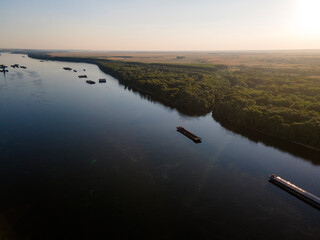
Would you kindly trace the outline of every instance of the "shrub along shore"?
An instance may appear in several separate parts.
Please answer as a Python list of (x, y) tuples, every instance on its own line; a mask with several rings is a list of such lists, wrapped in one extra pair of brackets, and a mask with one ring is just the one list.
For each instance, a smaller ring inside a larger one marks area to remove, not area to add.
[(189, 115), (201, 115), (212, 112), (213, 117), (238, 127), (243, 127), (270, 135), (314, 149), (320, 150), (320, 68), (316, 66), (305, 68), (243, 67), (245, 66), (231, 67), (223, 65), (189, 64), (168, 64), (115, 61), (92, 58), (68, 57), (55, 57), (45, 54), (31, 53), (30, 57), (39, 59), (63, 61), (92, 63), (98, 65), (101, 70), (118, 79), (120, 83), (142, 93), (149, 95), (154, 99)]

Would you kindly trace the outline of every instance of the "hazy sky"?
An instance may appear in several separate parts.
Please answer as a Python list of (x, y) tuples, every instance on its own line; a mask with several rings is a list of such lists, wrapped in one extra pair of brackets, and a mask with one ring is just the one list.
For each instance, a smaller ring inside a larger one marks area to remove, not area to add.
[(106, 0), (57, 0), (53, 1), (41, 0), (0, 0), (1, 7), (0, 22), (1, 31), (0, 36), (0, 48), (68, 49), (117, 50), (231, 50), (296, 49), (320, 49), (320, 16), (318, 12), (320, 8), (320, 1), (316, 0), (160, 0), (120, 0), (116, 1)]

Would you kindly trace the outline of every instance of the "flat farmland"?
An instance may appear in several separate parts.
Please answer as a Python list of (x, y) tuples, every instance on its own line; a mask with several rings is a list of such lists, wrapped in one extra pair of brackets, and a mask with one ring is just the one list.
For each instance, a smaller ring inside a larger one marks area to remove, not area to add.
[(280, 68), (289, 68), (293, 67), (306, 68), (315, 67), (320, 64), (320, 50), (293, 50), (283, 51), (241, 51), (209, 52), (153, 52), (129, 52), (120, 51), (118, 52), (114, 51), (110, 52), (96, 51), (83, 51), (79, 52), (75, 51), (66, 52), (52, 53), (53, 56), (66, 57), (88, 57), (106, 59), (119, 61), (132, 62), (155, 63), (195, 64), (220, 64), (232, 66), (237, 66), (241, 65), (248, 66), (271, 67)]

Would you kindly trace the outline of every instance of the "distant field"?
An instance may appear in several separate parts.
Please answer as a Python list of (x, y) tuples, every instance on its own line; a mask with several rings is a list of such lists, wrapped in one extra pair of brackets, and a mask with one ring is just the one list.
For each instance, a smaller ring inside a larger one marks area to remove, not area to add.
[(88, 57), (105, 59), (121, 61), (132, 62), (157, 63), (169, 63), (192, 64), (222, 64), (232, 66), (237, 66), (241, 65), (250, 66), (258, 66), (282, 68), (290, 68), (294, 67), (305, 68), (318, 67), (320, 64), (320, 50), (300, 50), (292, 51), (246, 51), (206, 52), (74, 52), (54, 53), (53, 56), (68, 57)]

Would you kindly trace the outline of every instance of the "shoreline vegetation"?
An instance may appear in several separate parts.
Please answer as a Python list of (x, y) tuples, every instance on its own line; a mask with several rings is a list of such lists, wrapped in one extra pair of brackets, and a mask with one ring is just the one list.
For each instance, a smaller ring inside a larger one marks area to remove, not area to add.
[[(225, 125), (252, 130), (318, 151), (320, 151), (320, 57), (313, 59), (307, 58), (303, 64), (299, 63), (301, 67), (296, 67), (297, 61), (293, 67), (277, 67), (278, 63), (272, 66), (247, 66), (241, 65), (233, 66), (218, 64), (204, 64), (148, 63), (121, 61), (89, 57), (80, 57), (54, 56), (44, 53), (28, 53), (29, 57), (38, 59), (59, 61), (92, 63), (97, 65), (104, 72), (118, 79), (120, 83), (140, 93), (150, 95), (152, 99), (174, 108), (187, 115), (198, 116), (211, 113), (214, 118)], [(303, 57), (298, 61), (304, 61)]]

